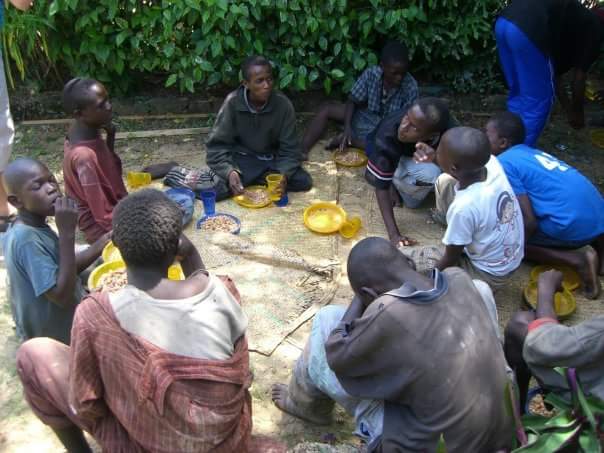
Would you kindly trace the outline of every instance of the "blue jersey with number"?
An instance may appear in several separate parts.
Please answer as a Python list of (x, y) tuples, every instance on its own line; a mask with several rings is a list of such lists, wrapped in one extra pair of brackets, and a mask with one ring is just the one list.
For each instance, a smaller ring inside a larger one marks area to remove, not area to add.
[(541, 231), (552, 238), (571, 241), (587, 241), (604, 233), (604, 198), (595, 186), (575, 168), (542, 151), (523, 145), (517, 145), (502, 153), (498, 158), (516, 195), (527, 195), (531, 203)]

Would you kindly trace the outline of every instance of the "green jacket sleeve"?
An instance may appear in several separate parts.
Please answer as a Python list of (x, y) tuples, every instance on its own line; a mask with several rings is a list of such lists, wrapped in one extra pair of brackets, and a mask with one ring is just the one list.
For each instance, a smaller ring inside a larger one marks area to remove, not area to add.
[(233, 150), (237, 133), (235, 126), (235, 111), (234, 103), (236, 94), (233, 93), (227, 97), (218, 113), (215, 123), (206, 143), (207, 151), (206, 161), (208, 166), (215, 171), (218, 176), (226, 180), (232, 170), (240, 171), (233, 159)]
[(284, 99), (287, 103), (284, 112), (283, 121), (279, 138), (279, 148), (275, 163), (276, 170), (282, 174), (289, 178), (297, 169), (300, 165), (301, 153), (301, 146), (296, 131), (296, 123), (294, 107), (288, 99)]

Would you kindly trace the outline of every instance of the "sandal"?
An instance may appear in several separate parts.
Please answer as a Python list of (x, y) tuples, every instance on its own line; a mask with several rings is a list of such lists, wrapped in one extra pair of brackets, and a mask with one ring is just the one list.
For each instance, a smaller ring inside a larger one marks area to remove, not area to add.
[(10, 224), (12, 224), (16, 219), (16, 214), (9, 214), (11, 215), (4, 216), (0, 216), (0, 233), (2, 233), (6, 232)]

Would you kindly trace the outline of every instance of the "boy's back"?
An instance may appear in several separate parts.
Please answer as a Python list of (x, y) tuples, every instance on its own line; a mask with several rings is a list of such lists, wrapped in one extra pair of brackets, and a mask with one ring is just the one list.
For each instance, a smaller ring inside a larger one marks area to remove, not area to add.
[(500, 154), (498, 158), (516, 195), (527, 195), (539, 224), (539, 229), (549, 236), (560, 240), (579, 241), (590, 239), (604, 233), (604, 199), (595, 186), (576, 169), (546, 153), (523, 145), (517, 145)]
[(82, 141), (73, 146), (67, 139), (64, 145), (63, 171), (66, 194), (78, 202), (79, 212), (78, 223), (80, 230), (85, 234), (87, 242), (92, 243), (111, 229), (112, 211), (118, 201), (126, 196), (127, 192), (122, 179), (122, 165), (119, 156), (108, 148), (106, 141), (101, 138), (92, 140)]
[(496, 158), (492, 156), (486, 165), (487, 176), (485, 181), (473, 183), (464, 190), (457, 190), (455, 198), (447, 213), (447, 222), (448, 226), (442, 241), (446, 245), (465, 246), (465, 252), (478, 269), (496, 276), (504, 276), (515, 270), (520, 264), (524, 255), (524, 232), (520, 207), (502, 168)]
[[(25, 339), (37, 337), (50, 337), (69, 345), (71, 327), (76, 306), (63, 308), (47, 299), (44, 294), (56, 285), (59, 266), (59, 238), (49, 227), (35, 227), (18, 223), (10, 227), (3, 240), (3, 247), (10, 284), (10, 295), (11, 309), (16, 323), (18, 336)], [(81, 283), (76, 278), (75, 299), (80, 300), (84, 293)]]

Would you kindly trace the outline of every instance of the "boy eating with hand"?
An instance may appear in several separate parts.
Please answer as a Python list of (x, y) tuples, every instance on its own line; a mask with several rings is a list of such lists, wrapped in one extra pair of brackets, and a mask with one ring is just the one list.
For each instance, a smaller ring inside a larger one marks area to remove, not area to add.
[(457, 180), (455, 197), (448, 209), (446, 217), (448, 227), (442, 240), (446, 247), (444, 255), (437, 263), (435, 267), (442, 270), (452, 266), (462, 266), (474, 277), (486, 281), (494, 290), (501, 288), (505, 284), (507, 276), (517, 269), (523, 258), (524, 232), (521, 212), (518, 202), (501, 166), (495, 157), (490, 155), (490, 145), (486, 134), (476, 129), (465, 127), (457, 127), (445, 132), (436, 153), (436, 159), (442, 170)]
[[(73, 115), (74, 121), (69, 129), (64, 146), (63, 170), (65, 187), (67, 195), (77, 201), (79, 213), (78, 224), (80, 229), (84, 234), (87, 242), (92, 243), (111, 229), (112, 212), (118, 201), (128, 195), (122, 177), (122, 165), (121, 160), (114, 150), (116, 128), (112, 121), (112, 108), (107, 91), (101, 83), (92, 79), (73, 78), (65, 86), (63, 92), (63, 102), (66, 113)], [(101, 135), (103, 129), (108, 134), (105, 140)]]
[[(41, 163), (35, 160), (22, 158), (13, 161), (7, 168), (3, 176), (3, 182), (9, 201), (18, 211), (17, 219), (4, 236), (3, 246), (10, 285), (11, 307), (19, 338), (26, 339), (37, 337), (50, 337), (66, 344), (70, 343), (70, 335), (75, 308), (85, 294), (78, 275), (98, 258), (109, 239), (109, 235), (105, 234), (91, 246), (79, 253), (75, 253), (75, 232), (77, 217), (77, 207), (75, 201), (62, 196), (54, 175)], [(54, 216), (58, 231), (58, 236), (48, 225), (46, 221), (48, 216)]]

